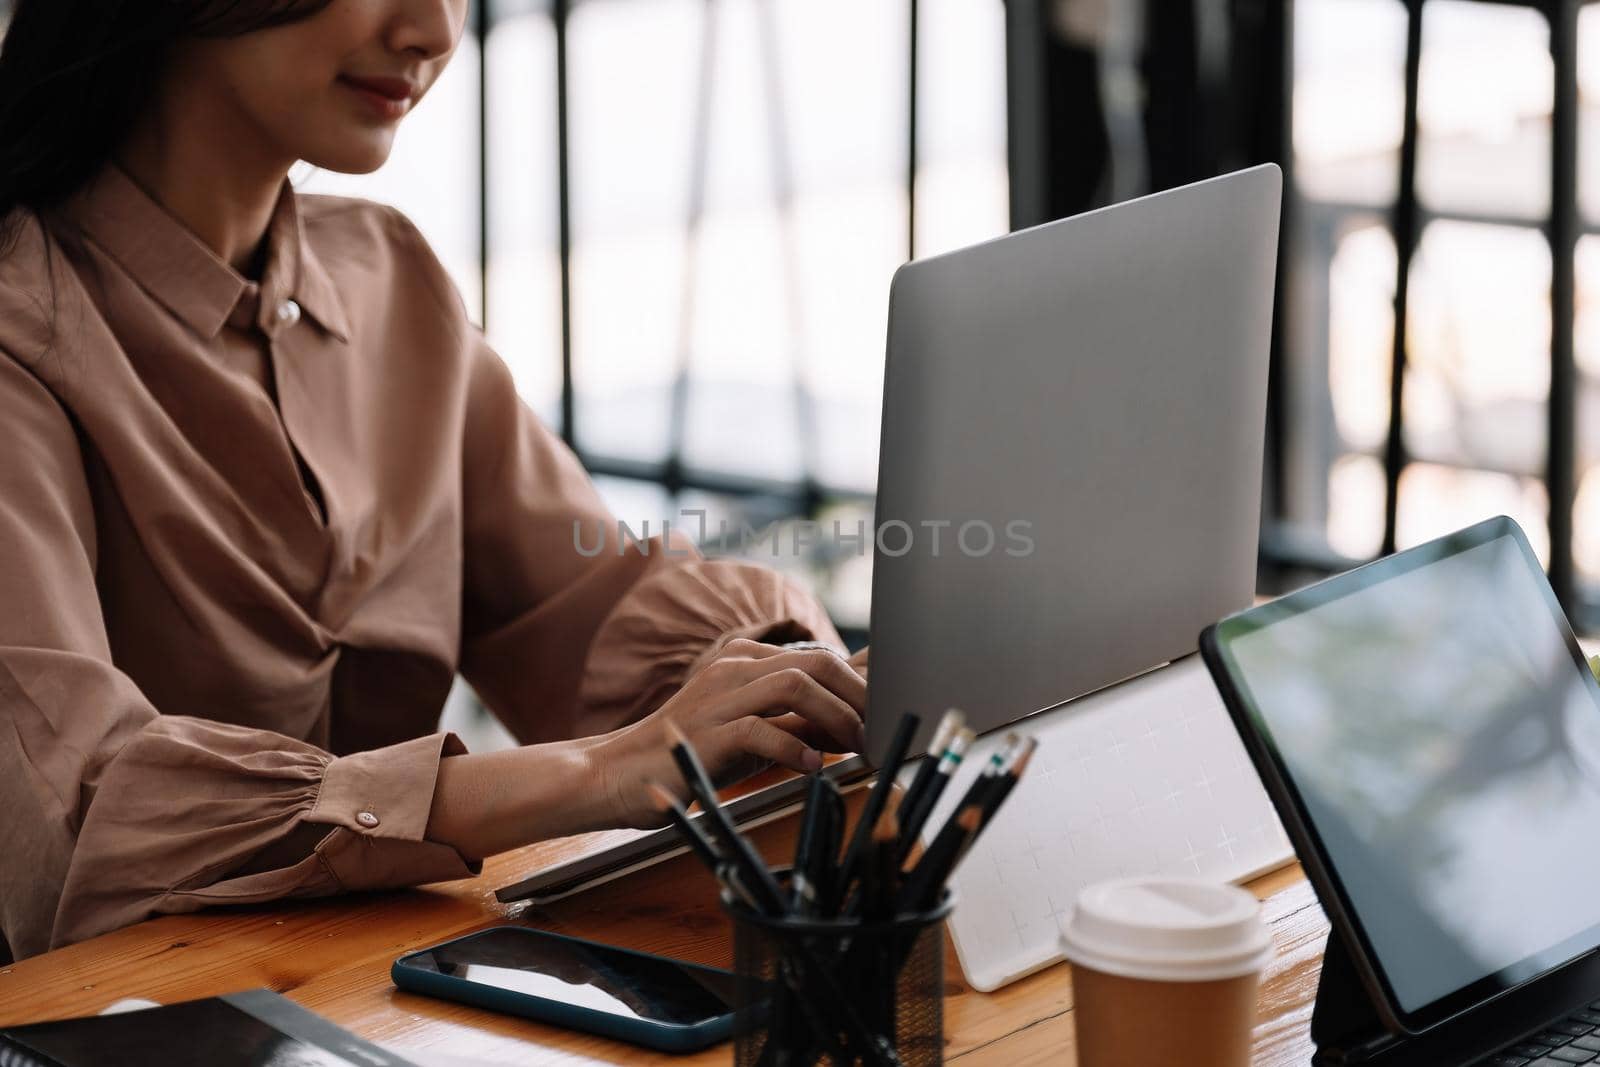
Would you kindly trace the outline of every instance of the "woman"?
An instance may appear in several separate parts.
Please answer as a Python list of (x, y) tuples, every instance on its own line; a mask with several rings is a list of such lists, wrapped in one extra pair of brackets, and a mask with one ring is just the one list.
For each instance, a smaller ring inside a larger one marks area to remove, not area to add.
[[(419, 234), (396, 212), (365, 202), (294, 195), (285, 178), (294, 162), (363, 173), (383, 163), (399, 123), (438, 76), (462, 35), (466, 0), (20, 0), (0, 58), (0, 434), (0, 856), (0, 951), (24, 957), (161, 913), (470, 876), (483, 856), (541, 839), (604, 827), (650, 825), (645, 781), (674, 782), (665, 723), (677, 722), (724, 781), (772, 762), (803, 770), (860, 742), (864, 678), (834, 652), (779, 643), (838, 640), (818, 605), (765, 570), (649, 547), (593, 552), (593, 530), (611, 521), (574, 457), (530, 416)], [(458, 668), (523, 746), (473, 755), (437, 728), (439, 710)]]

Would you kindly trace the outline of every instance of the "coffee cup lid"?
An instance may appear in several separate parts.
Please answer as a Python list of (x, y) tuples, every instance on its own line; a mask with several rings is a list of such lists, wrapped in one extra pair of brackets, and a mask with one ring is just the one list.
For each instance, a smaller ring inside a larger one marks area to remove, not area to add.
[(1196, 879), (1137, 878), (1100, 882), (1084, 889), (1063, 928), (1060, 945), (1068, 961), (1111, 975), (1161, 981), (1209, 981), (1238, 977), (1262, 969), (1273, 954), (1270, 935), (1261, 918), (1258, 900), (1240, 888)]

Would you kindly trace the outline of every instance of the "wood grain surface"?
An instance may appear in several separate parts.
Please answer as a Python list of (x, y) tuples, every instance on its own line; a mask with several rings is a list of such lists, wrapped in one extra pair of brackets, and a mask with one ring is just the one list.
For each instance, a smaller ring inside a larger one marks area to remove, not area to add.
[[(718, 907), (711, 877), (688, 855), (548, 906), (501, 905), (493, 889), (603, 841), (601, 834), (532, 846), (491, 859), (480, 877), (413, 890), (165, 917), (0, 968), (0, 1025), (93, 1014), (119, 998), (140, 997), (164, 1003), (265, 986), (369, 1039), (404, 1050), (430, 1048), (489, 1064), (721, 1064), (732, 1060), (727, 1044), (696, 1056), (665, 1056), (613, 1041), (398, 991), (388, 978), (391, 961), (401, 955), (496, 923), (515, 922), (719, 966), (731, 966), (730, 926)], [(960, 1064), (1073, 1064), (1071, 968), (1062, 963), (987, 995), (965, 986), (951, 947), (946, 945), (946, 1057)], [(1307, 1029), (1328, 925), (1298, 866), (1289, 866), (1252, 882), (1273, 932), (1278, 952), (1263, 984), (1256, 1037), (1257, 1064), (1305, 1064), (1311, 1053)], [(756, 844), (775, 862), (790, 854), (795, 827), (790, 817), (755, 831)]]

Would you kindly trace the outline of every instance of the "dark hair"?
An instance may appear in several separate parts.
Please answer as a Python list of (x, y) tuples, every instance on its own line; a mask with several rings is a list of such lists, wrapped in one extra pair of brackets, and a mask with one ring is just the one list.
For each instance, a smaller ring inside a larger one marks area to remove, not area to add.
[(16, 0), (0, 54), (0, 255), (14, 238), (14, 209), (22, 206), (43, 213), (61, 203), (109, 161), (153, 95), (174, 44), (185, 38), (234, 36), (304, 18), (325, 8), (332, 0)]

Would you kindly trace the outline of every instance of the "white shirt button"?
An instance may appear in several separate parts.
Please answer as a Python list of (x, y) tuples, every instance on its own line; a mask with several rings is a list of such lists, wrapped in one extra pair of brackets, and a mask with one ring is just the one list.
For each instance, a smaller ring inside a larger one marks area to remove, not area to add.
[(301, 316), (300, 306), (293, 300), (286, 300), (277, 308), (275, 313), (277, 321), (284, 326), (291, 326), (298, 322)]
[(379, 825), (380, 820), (375, 814), (369, 811), (362, 811), (357, 814), (356, 821), (362, 826), (368, 828), (373, 828)]

